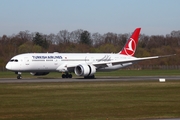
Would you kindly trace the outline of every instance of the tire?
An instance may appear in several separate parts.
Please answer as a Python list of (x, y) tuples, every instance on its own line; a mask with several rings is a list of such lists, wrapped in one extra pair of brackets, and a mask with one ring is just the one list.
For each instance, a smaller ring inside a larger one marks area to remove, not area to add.
[(69, 73), (68, 78), (72, 78), (72, 74), (70, 74)]
[(66, 78), (66, 75), (64, 74), (62, 74), (62, 78)]
[(19, 76), (18, 74), (17, 79), (21, 79), (22, 78), (20, 74)]

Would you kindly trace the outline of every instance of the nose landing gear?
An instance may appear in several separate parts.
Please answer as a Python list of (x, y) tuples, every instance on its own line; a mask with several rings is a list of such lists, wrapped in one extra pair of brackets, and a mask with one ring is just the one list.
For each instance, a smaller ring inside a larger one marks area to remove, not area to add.
[(15, 72), (16, 75), (17, 73), (17, 79), (21, 79), (22, 78), (21, 73), (22, 72)]
[(17, 79), (21, 79), (23, 77), (19, 74), (17, 77)]

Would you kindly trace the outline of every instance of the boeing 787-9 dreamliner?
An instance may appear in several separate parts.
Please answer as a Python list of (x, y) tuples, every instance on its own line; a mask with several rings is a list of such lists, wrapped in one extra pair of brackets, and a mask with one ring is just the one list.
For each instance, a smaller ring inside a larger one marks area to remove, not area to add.
[(136, 28), (135, 30), (125, 45), (122, 50), (117, 53), (56, 53), (58, 52), (52, 53), (27, 53), (14, 56), (7, 64), (5, 68), (16, 73), (17, 74), (17, 79), (21, 79), (22, 78), (21, 73), (24, 72), (30, 72), (31, 74), (36, 76), (41, 75), (46, 75), (50, 73), (48, 72), (62, 72), (62, 78), (72, 78), (72, 74), (70, 74), (74, 72), (77, 76), (84, 76), (84, 78), (95, 78), (94, 74), (99, 71), (111, 71), (120, 69), (131, 65), (136, 62), (145, 60), (154, 59), (162, 57), (167, 57), (172, 55), (147, 57), (139, 58), (134, 57), (134, 56), (138, 42), (138, 40), (141, 28)]

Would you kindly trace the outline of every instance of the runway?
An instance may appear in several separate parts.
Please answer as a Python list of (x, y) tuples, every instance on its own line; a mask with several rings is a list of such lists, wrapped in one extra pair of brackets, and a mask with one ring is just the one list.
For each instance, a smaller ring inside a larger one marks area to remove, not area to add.
[(127, 76), (123, 77), (114, 77), (110, 76), (112, 77), (98, 77), (95, 79), (91, 79), (75, 78), (70, 78), (72, 79), (66, 78), (67, 79), (57, 78), (28, 78), (19, 79), (13, 78), (2, 78), (0, 79), (0, 83), (41, 83), (45, 82), (43, 83), (52, 82), (105, 82), (120, 81), (118, 82), (123, 81), (133, 81), (131, 82), (136, 81), (159, 81), (160, 78), (164, 78), (166, 81), (179, 80), (180, 80), (180, 76), (134, 76), (128, 77), (130, 76), (126, 77)]

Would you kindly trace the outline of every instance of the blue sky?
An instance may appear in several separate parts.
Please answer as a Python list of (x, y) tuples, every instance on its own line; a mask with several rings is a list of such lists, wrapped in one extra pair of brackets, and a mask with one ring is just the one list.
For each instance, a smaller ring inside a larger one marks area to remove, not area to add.
[(0, 9), (0, 36), (5, 35), (10, 35), (17, 34), (21, 31), (27, 30), (31, 32), (39, 32), (44, 34), (48, 34), (52, 33), (57, 34), (60, 30), (64, 30), (73, 31), (79, 29), (87, 30), (91, 33), (97, 32), (103, 34), (109, 32), (118, 33), (129, 33), (133, 32), (136, 27), (141, 27), (142, 29), (141, 33), (148, 35), (165, 35), (169, 33), (174, 30), (180, 30), (180, 0), (1, 0)]

